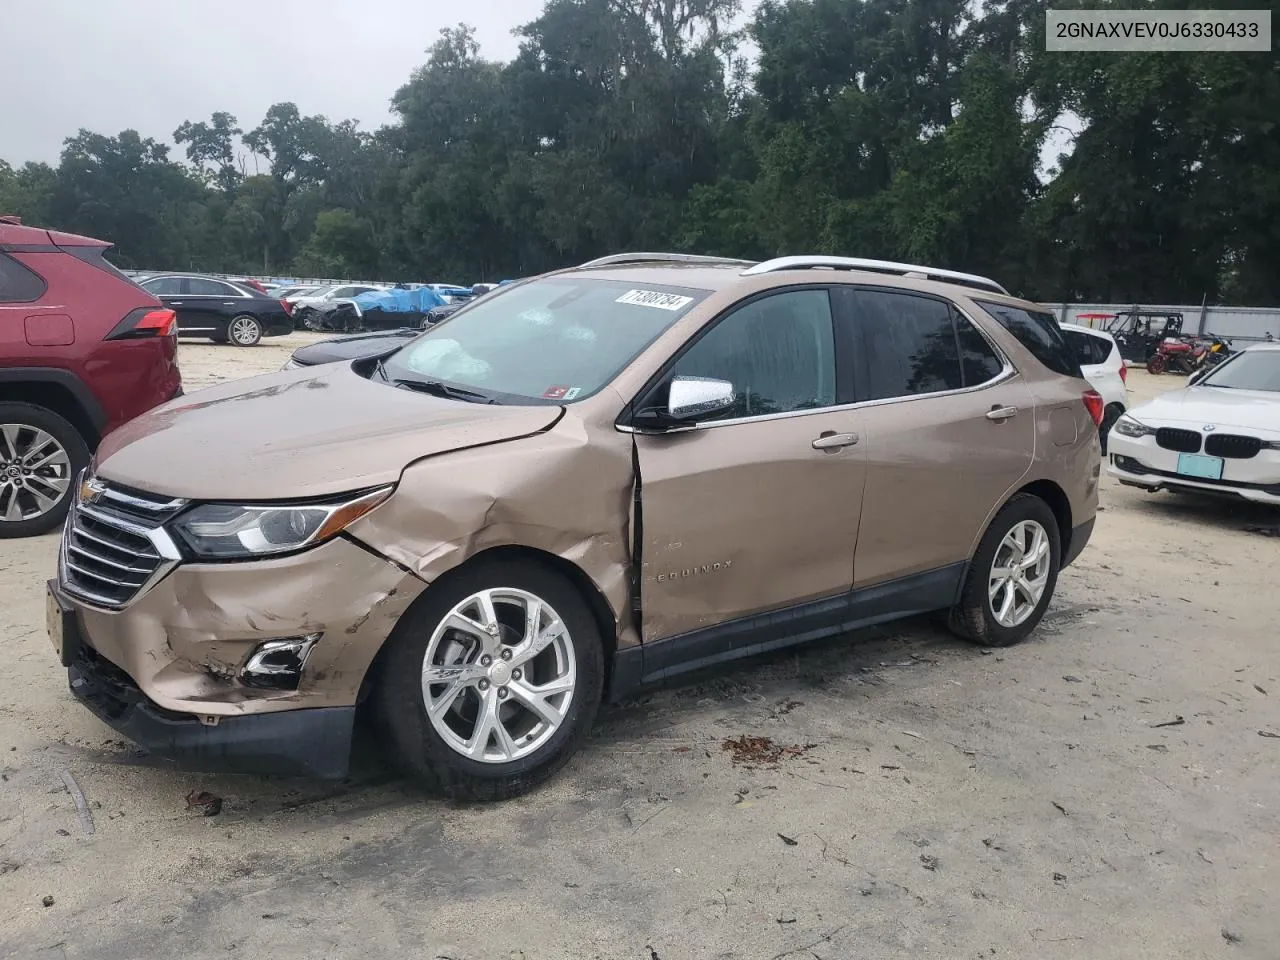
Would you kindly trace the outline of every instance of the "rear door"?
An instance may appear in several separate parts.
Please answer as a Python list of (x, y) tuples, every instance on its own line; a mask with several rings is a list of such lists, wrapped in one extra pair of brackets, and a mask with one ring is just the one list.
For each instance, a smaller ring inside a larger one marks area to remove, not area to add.
[(860, 338), (858, 378), (867, 462), (866, 489), (855, 561), (855, 589), (913, 576), (934, 573), (959, 576), (957, 565), (966, 561), (992, 510), (1016, 488), (1032, 463), (1035, 440), (1035, 411), (1031, 391), (993, 343), (950, 301), (924, 294), (887, 288), (850, 288), (851, 310)]
[(225, 333), (227, 322), (238, 313), (252, 313), (252, 297), (230, 284), (213, 278), (191, 277), (186, 280), (187, 305), (193, 320), (193, 330), (219, 335)]

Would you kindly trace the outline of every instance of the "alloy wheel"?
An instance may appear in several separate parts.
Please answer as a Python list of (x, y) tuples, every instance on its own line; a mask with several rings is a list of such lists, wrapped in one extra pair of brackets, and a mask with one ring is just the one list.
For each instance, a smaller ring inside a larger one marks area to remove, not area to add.
[(71, 482), (71, 467), (69, 454), (59, 441), (46, 431), (30, 425), (9, 423), (0, 425), (0, 522), (17, 522), (35, 519), (54, 510), (67, 492)]
[(542, 747), (565, 722), (575, 691), (578, 667), (571, 637), (562, 619), (548, 603), (530, 592), (513, 588), (491, 588), (474, 593), (457, 604), (434, 629), (423, 659), (421, 683), (426, 713), (435, 731), (450, 748), (473, 761), (496, 764), (517, 761)]
[(242, 316), (233, 320), (230, 330), (230, 336), (238, 344), (247, 346), (255, 344), (261, 337), (258, 324), (253, 318)]
[(1047, 586), (1051, 564), (1051, 547), (1048, 533), (1040, 523), (1034, 520), (1024, 520), (1014, 525), (1001, 541), (995, 555), (989, 575), (988, 592), (992, 612), (997, 622), (1007, 628), (1017, 627), (1027, 620), (1037, 608)]

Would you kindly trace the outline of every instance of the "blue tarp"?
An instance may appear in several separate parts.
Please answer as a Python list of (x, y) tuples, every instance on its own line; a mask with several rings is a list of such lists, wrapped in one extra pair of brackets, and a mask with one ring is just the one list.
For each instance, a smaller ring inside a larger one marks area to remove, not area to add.
[(376, 309), (391, 313), (423, 313), (434, 307), (444, 305), (446, 300), (429, 287), (424, 286), (417, 289), (397, 289), (373, 291), (358, 295), (353, 299), (361, 311)]

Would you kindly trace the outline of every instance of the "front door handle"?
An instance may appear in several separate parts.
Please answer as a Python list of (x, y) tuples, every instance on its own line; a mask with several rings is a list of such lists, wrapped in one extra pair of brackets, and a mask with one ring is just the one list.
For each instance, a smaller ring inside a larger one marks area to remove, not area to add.
[(170, 300), (165, 302), (170, 306), (178, 306), (183, 305), (183, 301), (176, 301)]
[(1003, 421), (1013, 417), (1019, 412), (1017, 406), (993, 406), (991, 410), (985, 414), (986, 418), (993, 421)]
[(820, 450), (837, 450), (849, 446), (855, 445), (859, 439), (858, 435), (854, 433), (841, 433), (825, 432), (812, 441), (812, 448)]

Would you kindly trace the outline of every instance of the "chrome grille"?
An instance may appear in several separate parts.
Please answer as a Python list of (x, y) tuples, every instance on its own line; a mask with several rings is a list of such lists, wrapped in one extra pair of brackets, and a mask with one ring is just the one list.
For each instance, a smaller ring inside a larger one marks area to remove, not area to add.
[(155, 584), (176, 565), (180, 555), (161, 525), (185, 506), (186, 501), (140, 493), (108, 485), (82, 477), (63, 532), (58, 575), (62, 586), (72, 596), (92, 605), (112, 609), (123, 608)]

